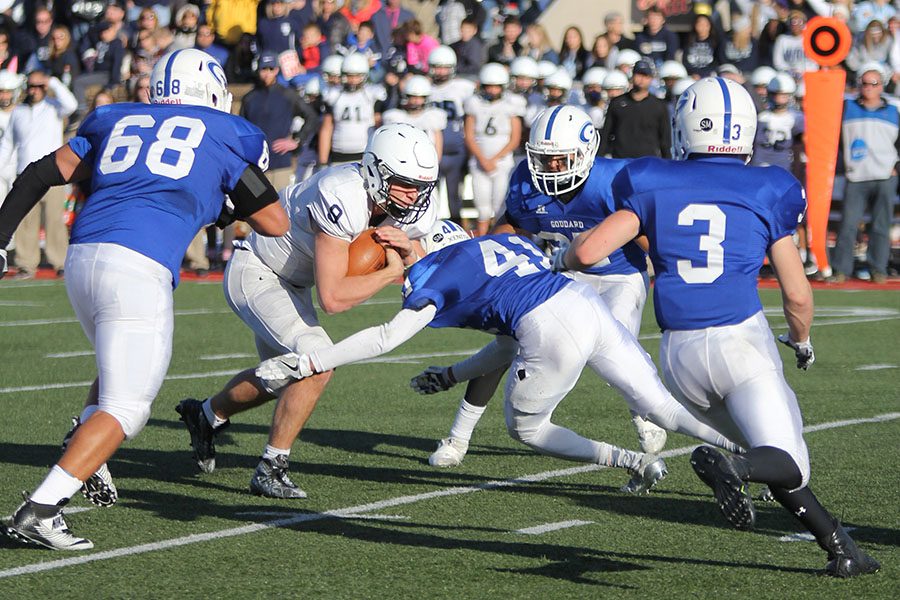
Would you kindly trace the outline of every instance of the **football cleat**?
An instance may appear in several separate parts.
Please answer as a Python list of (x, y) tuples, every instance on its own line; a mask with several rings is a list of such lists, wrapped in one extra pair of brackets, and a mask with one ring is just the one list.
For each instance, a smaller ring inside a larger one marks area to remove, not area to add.
[(205, 473), (212, 473), (215, 469), (216, 463), (215, 458), (216, 454), (214, 442), (214, 438), (217, 433), (229, 425), (228, 421), (216, 430), (210, 424), (203, 410), (202, 401), (190, 398), (182, 400), (176, 407), (176, 411), (180, 414), (180, 420), (184, 422), (190, 434), (190, 443), (194, 453), (194, 457), (200, 470)]
[(250, 491), (255, 495), (273, 498), (290, 499), (307, 498), (307, 493), (293, 483), (288, 475), (288, 460), (286, 456), (280, 455), (273, 459), (263, 458), (258, 465), (250, 483)]
[(639, 442), (642, 452), (652, 454), (657, 454), (661, 452), (667, 440), (667, 434), (666, 430), (645, 419), (638, 415), (633, 415), (632, 420), (633, 424), (638, 434)]
[(825, 568), (825, 573), (830, 576), (842, 578), (847, 578), (863, 574), (874, 573), (880, 569), (880, 564), (857, 547), (855, 543), (839, 522), (834, 520), (835, 529), (824, 542), (820, 541), (820, 545), (828, 554), (829, 561)]
[(620, 491), (627, 493), (638, 495), (647, 493), (660, 481), (666, 477), (668, 473), (666, 464), (664, 460), (652, 454), (644, 454), (639, 467), (636, 469), (628, 469), (632, 476), (628, 483), (623, 486)]
[(698, 446), (691, 455), (691, 464), (700, 479), (713, 490), (719, 508), (723, 515), (734, 528), (741, 530), (752, 530), (755, 524), (755, 510), (748, 486), (738, 475), (730, 458), (726, 455), (709, 446)]
[(451, 438), (440, 439), (437, 450), (429, 456), (429, 464), (434, 467), (454, 467), (460, 465), (466, 455), (469, 443)]
[(757, 500), (768, 503), (773, 503), (777, 501), (769, 486), (763, 486), (759, 492), (757, 496)]
[[(118, 500), (117, 489), (114, 483), (110, 472), (106, 463), (103, 463), (88, 479), (84, 481), (81, 490), (82, 495), (93, 504), (99, 507), (112, 507)], [(80, 425), (80, 420), (76, 417), (72, 417), (72, 427), (63, 440), (61, 446), (64, 453), (67, 448), (69, 443)]]
[(27, 493), (23, 492), (25, 501), (8, 521), (0, 525), (0, 531), (10, 538), (25, 544), (32, 544), (55, 550), (76, 551), (93, 549), (93, 543), (89, 540), (75, 536), (68, 528), (63, 517), (61, 506), (37, 504), (28, 499)]

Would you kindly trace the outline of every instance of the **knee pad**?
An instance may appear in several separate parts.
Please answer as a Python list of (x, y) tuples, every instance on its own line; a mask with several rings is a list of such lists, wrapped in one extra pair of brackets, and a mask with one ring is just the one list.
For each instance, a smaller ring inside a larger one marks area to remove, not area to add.
[(101, 398), (99, 402), (99, 409), (115, 418), (119, 423), (125, 435), (126, 439), (132, 439), (143, 429), (149, 419), (151, 411), (152, 401), (137, 401), (133, 399), (127, 401), (123, 400), (105, 400)]

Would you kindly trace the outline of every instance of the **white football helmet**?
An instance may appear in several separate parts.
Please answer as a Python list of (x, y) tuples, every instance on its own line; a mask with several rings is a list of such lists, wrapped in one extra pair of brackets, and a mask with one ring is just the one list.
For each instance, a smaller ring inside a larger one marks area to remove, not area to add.
[(732, 80), (710, 77), (695, 82), (677, 99), (673, 124), (673, 157), (677, 160), (686, 160), (692, 153), (733, 156), (745, 155), (748, 161), (753, 149), (753, 143), (757, 127), (757, 114), (753, 100), (745, 88)]
[(431, 95), (432, 87), (430, 80), (422, 75), (414, 75), (405, 81), (403, 88), (403, 92), (405, 96), (427, 97)]
[(306, 96), (317, 96), (321, 95), (321, 91), (322, 83), (320, 77), (311, 77), (305, 84), (303, 88), (303, 94)]
[(676, 99), (682, 95), (690, 86), (694, 84), (696, 80), (690, 77), (685, 77), (675, 82), (672, 87), (672, 94)]
[[(413, 223), (424, 214), (430, 202), (430, 197), (438, 177), (438, 160), (436, 148), (426, 133), (422, 130), (406, 123), (394, 123), (380, 127), (374, 132), (363, 154), (361, 172), (368, 195), (373, 202), (400, 224)], [(397, 202), (390, 196), (390, 185), (392, 181), (415, 186), (418, 191), (416, 200), (410, 207)]]
[(616, 63), (616, 67), (627, 66), (631, 68), (641, 59), (641, 55), (637, 51), (625, 48), (619, 51), (617, 56)]
[(150, 102), (156, 104), (184, 104), (210, 107), (228, 113), (231, 107), (232, 95), (227, 89), (227, 82), (224, 70), (215, 58), (203, 51), (191, 48), (171, 52), (160, 58), (152, 70), (150, 78)]
[[(367, 57), (359, 53), (353, 53), (344, 57), (341, 66), (342, 85), (346, 91), (354, 91), (361, 88), (369, 74), (369, 62)], [(362, 76), (362, 81), (358, 83), (349, 81), (350, 76)]]
[(448, 67), (455, 69), (457, 65), (457, 57), (455, 51), (448, 46), (443, 45), (435, 48), (431, 52), (428, 57), (428, 63), (430, 67)]
[(667, 60), (660, 66), (659, 75), (660, 79), (680, 79), (688, 77), (688, 74), (686, 69), (681, 62), (671, 60)]
[(771, 79), (767, 85), (767, 90), (769, 94), (783, 93), (793, 95), (796, 91), (797, 87), (796, 82), (789, 74), (781, 72), (783, 73), (778, 73)]
[(12, 92), (9, 97), (0, 100), (0, 108), (5, 109), (16, 103), (25, 84), (26, 77), (7, 70), (0, 70), (0, 90), (5, 91)]
[(506, 68), (502, 65), (498, 63), (487, 63), (479, 70), (479, 82), (482, 86), (487, 85), (497, 85), (505, 87), (509, 84), (509, 74)]
[(603, 90), (622, 89), (627, 89), (629, 85), (628, 77), (621, 70), (613, 70), (608, 73), (604, 79), (602, 84)]
[(751, 84), (755, 87), (766, 86), (777, 73), (772, 67), (764, 66), (760, 66), (751, 73)]
[(589, 174), (599, 145), (599, 135), (593, 124), (591, 117), (581, 109), (571, 105), (563, 105), (545, 109), (536, 117), (531, 126), (529, 141), (525, 144), (529, 170), (535, 187), (544, 194), (551, 196), (559, 196), (575, 189), (582, 184)]
[(449, 220), (438, 220), (425, 237), (420, 240), (427, 255), (457, 243), (471, 239), (471, 236), (461, 226), (454, 222)]
[(334, 77), (340, 77), (341, 73), (341, 69), (344, 57), (339, 54), (331, 54), (322, 61), (321, 70), (324, 75)]
[(608, 75), (609, 71), (602, 67), (591, 67), (584, 72), (581, 80), (584, 87), (593, 85), (602, 86), (605, 77)]
[(573, 82), (572, 78), (567, 70), (560, 66), (556, 71), (544, 80), (544, 88), (552, 88), (561, 89), (567, 92), (572, 89)]
[(558, 66), (557, 64), (551, 61), (546, 60), (538, 61), (538, 79), (544, 80), (551, 75), (557, 70)]
[(510, 64), (510, 75), (513, 77), (522, 77), (534, 79), (538, 79), (539, 72), (538, 69), (538, 64), (533, 58), (526, 56), (522, 56), (514, 59)]

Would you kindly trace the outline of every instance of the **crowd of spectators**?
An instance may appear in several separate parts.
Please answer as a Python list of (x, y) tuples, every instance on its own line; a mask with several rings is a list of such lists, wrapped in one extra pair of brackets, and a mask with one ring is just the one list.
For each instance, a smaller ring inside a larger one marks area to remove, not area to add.
[[(321, 155), (317, 120), (328, 111), (321, 94), (328, 86), (327, 57), (361, 54), (369, 64), (367, 83), (384, 87), (375, 107), (375, 124), (383, 111), (402, 105), (404, 83), (411, 75), (429, 75), (429, 55), (440, 46), (449, 46), (456, 55), (455, 76), (475, 81), (486, 62), (510, 67), (519, 57), (531, 57), (541, 68), (529, 89), (517, 91), (534, 104), (546, 93), (547, 68), (563, 70), (568, 78), (567, 100), (589, 108), (602, 137), (602, 153), (613, 156), (667, 155), (670, 134), (665, 111), (689, 81), (715, 74), (735, 78), (753, 91), (761, 111), (775, 110), (770, 120), (784, 129), (785, 116), (800, 111), (803, 93), (802, 72), (817, 67), (803, 54), (801, 33), (808, 19), (819, 14), (845, 20), (854, 35), (852, 50), (842, 66), (848, 73), (848, 97), (854, 97), (858, 79), (874, 65), (878, 65), (885, 97), (891, 100), (900, 80), (900, 14), (891, 0), (724, 0), (692, 3), (692, 13), (676, 27), (667, 21), (667, 3), (650, 6), (634, 27), (616, 11), (605, 15), (601, 34), (589, 40), (578, 25), (567, 26), (560, 39), (552, 39), (539, 19), (552, 0), (170, 0), (81, 0), (77, 2), (0, 0), (0, 69), (20, 76), (21, 88), (13, 91), (13, 101), (29, 102), (36, 89), (25, 95), (26, 78), (37, 72), (48, 79), (44, 90), (68, 92), (51, 94), (67, 104), (70, 91), (77, 106), (69, 116), (57, 110), (72, 132), (94, 104), (122, 101), (147, 101), (151, 68), (167, 51), (192, 47), (202, 49), (224, 64), (230, 83), (256, 84), (256, 105), (241, 114), (258, 114), (272, 134), (282, 180), (292, 158), (312, 156), (307, 166), (327, 160), (330, 152)], [(776, 75), (788, 75), (796, 85), (786, 100), (793, 113), (771, 105), (767, 87)], [(803, 153), (795, 150), (803, 135), (802, 123), (789, 121), (789, 140), (775, 140), (790, 149), (791, 168), (802, 174)], [(0, 135), (8, 128), (5, 108), (0, 111)], [(287, 111), (276, 119), (267, 110), (277, 105)], [(758, 142), (771, 151), (773, 132)], [(25, 274), (36, 266), (29, 250)], [(529, 109), (525, 111), (523, 140), (527, 135)], [(23, 152), (4, 139), (9, 152)], [(272, 96), (271, 86), (278, 85), (283, 91)], [(553, 76), (552, 81), (567, 81), (563, 75)], [(649, 133), (636, 140), (634, 131)]]

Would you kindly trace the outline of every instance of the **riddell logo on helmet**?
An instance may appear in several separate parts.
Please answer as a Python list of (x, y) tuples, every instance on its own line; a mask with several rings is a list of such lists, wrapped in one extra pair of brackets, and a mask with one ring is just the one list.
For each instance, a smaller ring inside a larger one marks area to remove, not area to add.
[(159, 95), (156, 99), (156, 104), (182, 104), (182, 100), (180, 98), (164, 97), (159, 97)]
[(744, 152), (742, 149), (734, 146), (725, 146), (707, 145), (707, 153), (730, 153), (739, 154)]

